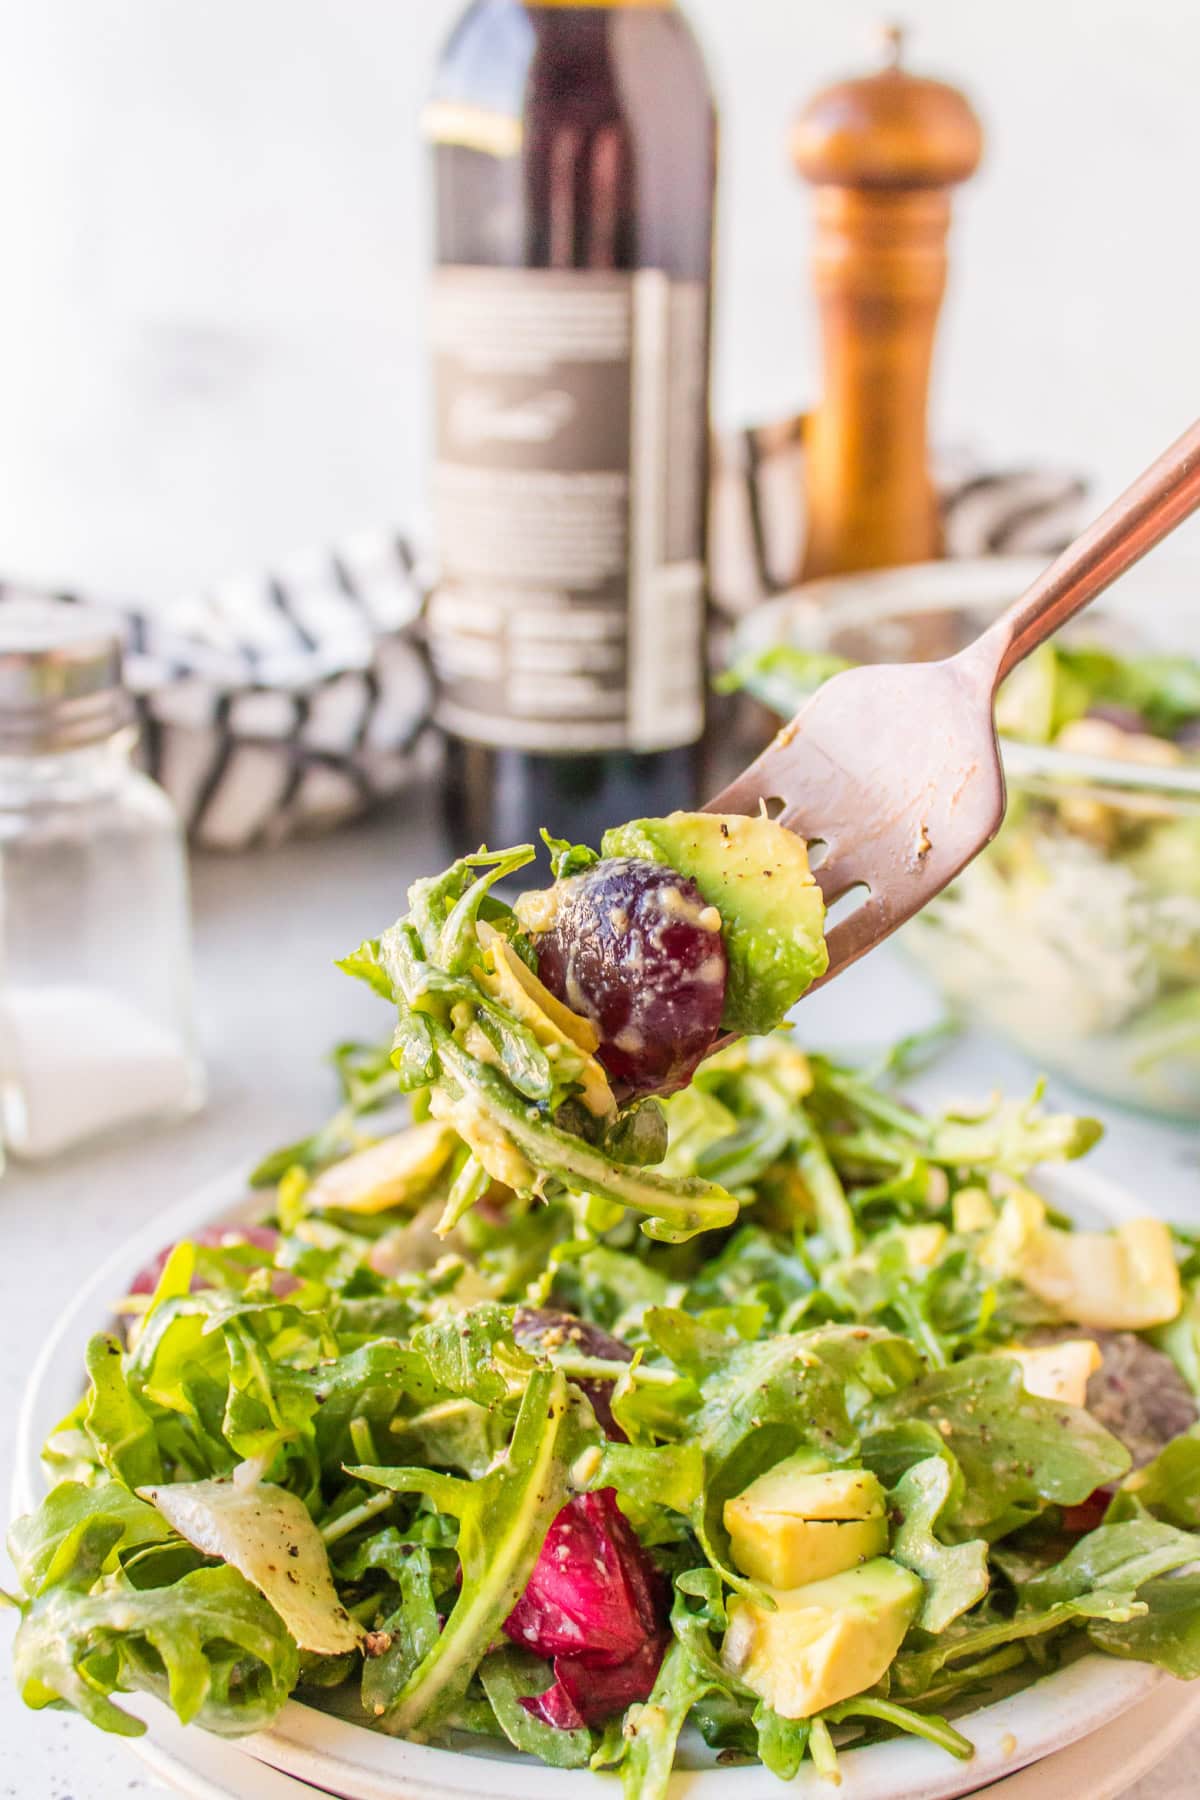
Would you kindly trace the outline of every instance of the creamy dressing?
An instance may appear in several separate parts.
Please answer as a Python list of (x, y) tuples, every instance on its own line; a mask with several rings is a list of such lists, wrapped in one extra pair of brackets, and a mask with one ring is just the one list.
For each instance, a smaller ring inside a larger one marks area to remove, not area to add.
[(569, 886), (569, 882), (558, 882), (548, 889), (529, 891), (517, 897), (513, 905), (513, 911), (523, 929), (531, 935), (537, 935), (553, 929), (562, 905), (564, 890)]
[(672, 884), (659, 889), (656, 896), (659, 909), (667, 918), (681, 921), (708, 930), (714, 929), (712, 925), (705, 922), (705, 914), (715, 914), (717, 923), (715, 929), (720, 929), (720, 916), (716, 909), (691, 898)]

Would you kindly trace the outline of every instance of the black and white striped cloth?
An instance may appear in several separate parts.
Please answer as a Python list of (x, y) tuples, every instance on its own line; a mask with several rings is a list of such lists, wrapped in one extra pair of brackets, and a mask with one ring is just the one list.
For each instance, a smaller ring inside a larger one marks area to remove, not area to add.
[(406, 787), (423, 760), (433, 687), (419, 628), (427, 584), (406, 536), (386, 533), (355, 539), (333, 551), (296, 557), (262, 577), (231, 579), (196, 599), (155, 610), (103, 597), (0, 583), (0, 603), (36, 596), (95, 606), (124, 627), (126, 679), (140, 712), (143, 764), (171, 795), (194, 843), (218, 849), (245, 849), (276, 842), (298, 831), (322, 831), (361, 814)]
[[(711, 583), (717, 607), (726, 616), (739, 617), (759, 601), (792, 587), (804, 553), (803, 473), (805, 414), (716, 438), (711, 500), (710, 539)], [(996, 555), (1045, 555), (1048, 559), (1067, 545), (1083, 525), (1087, 485), (1076, 473), (1043, 468), (984, 470), (966, 454), (950, 454), (939, 457), (933, 473), (939, 492), (945, 556), (956, 558)]]
[[(260, 847), (294, 834), (329, 829), (400, 793), (437, 755), (431, 730), (432, 677), (422, 638), (422, 616), (431, 581), (410, 539), (399, 531), (361, 536), (330, 551), (293, 558), (266, 575), (228, 580), (201, 597), (160, 610), (89, 594), (0, 583), (0, 604), (37, 595), (93, 606), (119, 618), (127, 640), (126, 672), (140, 712), (145, 765), (173, 797), (194, 843), (226, 850)], [(711, 542), (712, 584), (718, 626), (791, 585), (803, 548), (802, 486), (803, 418), (718, 437), (714, 458)], [(939, 472), (947, 555), (1055, 553), (1078, 529), (1086, 487), (1075, 476), (1047, 471), (988, 472), (949, 463)]]

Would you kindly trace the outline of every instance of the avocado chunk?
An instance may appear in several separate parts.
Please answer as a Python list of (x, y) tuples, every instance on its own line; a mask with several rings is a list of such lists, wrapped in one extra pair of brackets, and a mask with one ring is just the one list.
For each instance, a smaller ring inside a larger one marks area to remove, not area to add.
[(722, 1649), (723, 1664), (749, 1686), (783, 1718), (803, 1719), (873, 1686), (887, 1671), (920, 1607), (924, 1588), (919, 1578), (888, 1558), (878, 1557), (860, 1566), (792, 1590), (768, 1589), (777, 1609), (770, 1612), (737, 1595), (728, 1604), (729, 1623)]
[(1102, 1365), (1102, 1355), (1095, 1340), (1085, 1338), (1060, 1341), (1032, 1347), (1015, 1344), (1000, 1352), (1020, 1363), (1025, 1391), (1031, 1395), (1080, 1407), (1085, 1407), (1089, 1377)]
[(954, 1195), (952, 1205), (953, 1228), (956, 1233), (963, 1234), (989, 1230), (996, 1222), (996, 1210), (988, 1193), (982, 1187), (964, 1187)]
[(811, 872), (804, 840), (765, 817), (678, 812), (661, 819), (642, 819), (612, 829), (603, 836), (602, 853), (605, 857), (632, 857), (672, 867), (694, 882), (706, 902), (718, 909), (729, 966), (723, 1029), (753, 1035), (775, 1029), (801, 994), (829, 967), (823, 933), (825, 912), (822, 894)]
[(359, 1214), (375, 1214), (395, 1207), (416, 1205), (428, 1192), (449, 1161), (458, 1140), (445, 1124), (427, 1120), (390, 1136), (329, 1166), (315, 1178), (307, 1191), (307, 1205), (314, 1210), (332, 1209)]
[(804, 1450), (766, 1472), (723, 1508), (736, 1566), (752, 1579), (786, 1590), (825, 1579), (882, 1555), (889, 1545), (885, 1493), (875, 1475), (862, 1469), (832, 1469)]
[(1006, 1197), (998, 1221), (980, 1247), (981, 1261), (994, 1272), (1016, 1278), (1065, 1320), (1092, 1328), (1137, 1331), (1172, 1322), (1182, 1306), (1182, 1289), (1170, 1231), (1163, 1221), (1151, 1218), (1129, 1219), (1108, 1232), (1064, 1231), (1048, 1223), (1045, 1205), (1033, 1192), (1018, 1188)]

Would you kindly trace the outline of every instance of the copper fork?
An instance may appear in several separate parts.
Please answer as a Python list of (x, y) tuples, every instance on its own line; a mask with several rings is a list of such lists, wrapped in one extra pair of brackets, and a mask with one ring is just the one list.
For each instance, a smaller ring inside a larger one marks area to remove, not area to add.
[(954, 656), (940, 662), (865, 666), (838, 675), (824, 685), (743, 773), (706, 805), (709, 812), (756, 813), (761, 808), (823, 850), (813, 855), (817, 879), (831, 908), (857, 890), (862, 902), (830, 926), (828, 981), (881, 942), (944, 888), (995, 836), (1005, 812), (1005, 787), (993, 714), (997, 688), (1014, 667), (1200, 506), (1200, 419), (1135, 481), (980, 637)]

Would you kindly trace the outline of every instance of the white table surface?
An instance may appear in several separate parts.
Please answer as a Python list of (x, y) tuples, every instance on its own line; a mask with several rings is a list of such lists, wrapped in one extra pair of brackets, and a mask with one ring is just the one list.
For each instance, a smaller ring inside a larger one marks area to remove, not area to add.
[[(111, 1249), (154, 1214), (206, 1181), (311, 1128), (333, 1105), (332, 1079), (321, 1058), (338, 1038), (381, 1035), (387, 1020), (382, 1003), (334, 969), (333, 960), (402, 912), (407, 881), (445, 865), (432, 798), (419, 794), (369, 824), (327, 839), (238, 859), (201, 859), (194, 871), (197, 973), (211, 1090), (206, 1112), (179, 1128), (33, 1170), (9, 1169), (0, 1185), (0, 1447), (10, 1444), (20, 1394), (37, 1344), (63, 1302)], [(4, 1674), (0, 1687), (0, 1800), (120, 1800), (163, 1792), (123, 1742), (105, 1737), (68, 1714), (26, 1712)], [(886, 948), (805, 1004), (800, 1017), (805, 1040), (815, 1047), (878, 1045), (935, 1018), (937, 1005), (896, 953)], [(1173, 1218), (1200, 1222), (1200, 1137), (1115, 1117), (1094, 1162)], [(969, 1036), (956, 1043), (921, 1084), (926, 1091), (955, 1097), (1029, 1086), (1035, 1072), (1024, 1060), (985, 1039)], [(1192, 1800), (1200, 1746), (1197, 1732), (1164, 1768), (1129, 1790), (1129, 1800)], [(1052, 1097), (1068, 1106), (1080, 1101), (1056, 1088)]]

